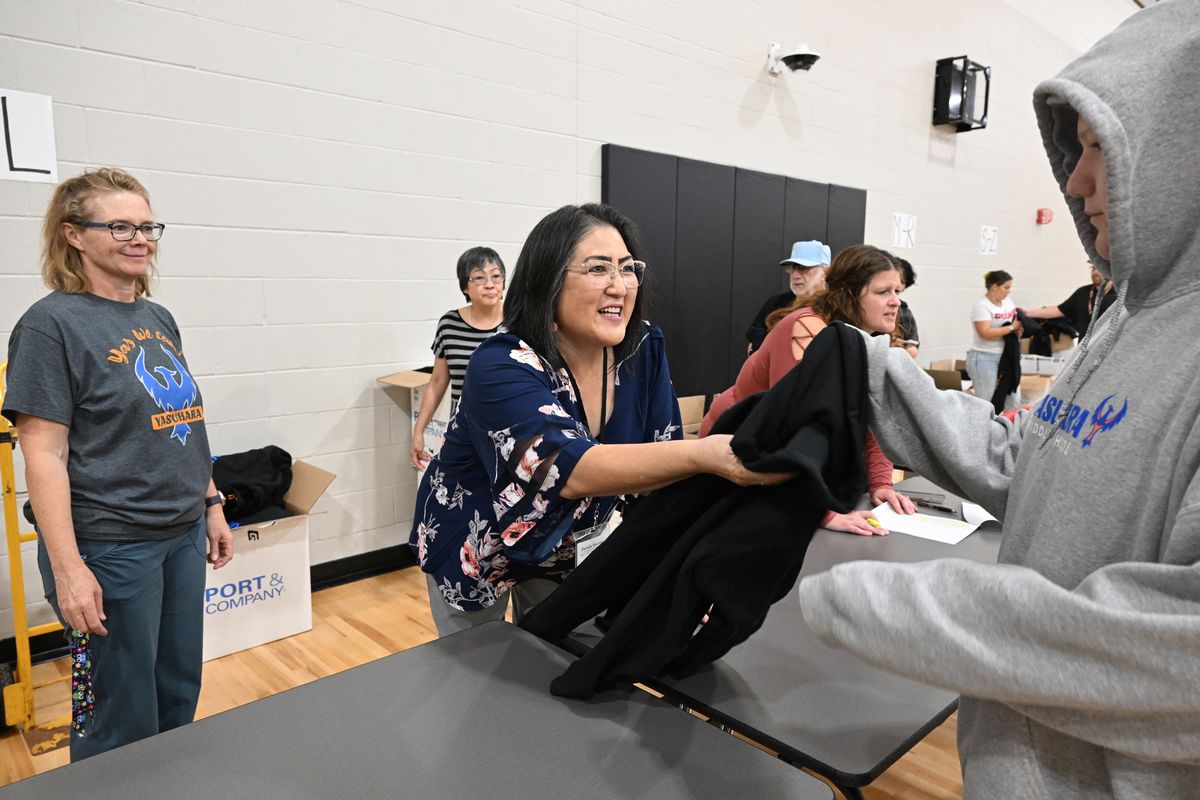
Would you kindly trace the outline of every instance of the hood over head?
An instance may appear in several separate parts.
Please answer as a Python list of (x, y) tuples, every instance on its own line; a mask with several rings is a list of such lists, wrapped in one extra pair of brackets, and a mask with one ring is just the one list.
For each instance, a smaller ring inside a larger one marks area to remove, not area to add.
[(1066, 197), (1082, 242), (1097, 269), (1123, 290), (1128, 308), (1157, 305), (1171, 298), (1200, 288), (1200, 137), (1200, 91), (1196, 88), (1200, 67), (1200, 3), (1196, 0), (1166, 0), (1136, 13), (1052, 79), (1042, 82), (1034, 92), (1034, 106), (1052, 170), (1065, 196), (1065, 186), (1082, 152), (1075, 128), (1081, 114), (1094, 128), (1106, 160), (1110, 259), (1103, 259), (1095, 249), (1096, 232), (1084, 213), (1083, 199)]

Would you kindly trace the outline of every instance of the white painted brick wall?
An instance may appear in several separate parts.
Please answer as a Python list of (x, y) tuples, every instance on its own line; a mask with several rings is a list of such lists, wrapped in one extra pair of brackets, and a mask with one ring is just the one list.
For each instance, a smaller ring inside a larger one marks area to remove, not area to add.
[[(893, 211), (918, 214), (918, 248), (901, 253), (917, 264), (920, 281), (907, 297), (920, 320), (924, 359), (963, 355), (969, 339), (968, 308), (982, 292), (982, 272), (999, 266), (1015, 274), (1018, 304), (1057, 302), (1085, 280), (1084, 258), (1045, 162), (1030, 106), (1031, 90), (1134, 9), (1129, 0), (932, 0), (825, 3), (628, 0), (460, 0), (454, 3), (364, 0), (0, 0), (0, 87), (53, 95), (60, 174), (100, 164), (125, 166), (145, 181), (168, 230), (160, 251), (160, 299), (174, 312), (205, 395), (215, 453), (274, 443), (339, 475), (311, 525), (315, 564), (397, 544), (406, 539), (416, 488), (407, 460), (409, 420), (375, 376), (427, 362), (435, 320), (462, 300), (452, 272), (457, 255), (469, 245), (491, 244), (512, 267), (528, 229), (547, 211), (565, 203), (600, 199), (600, 145), (609, 142), (869, 190), (866, 241), (889, 247)], [(0, 337), (6, 339), (20, 313), (44, 292), (38, 279), (39, 218), (50, 192), (47, 186), (0, 181)], [(956, 137), (929, 125), (934, 60), (965, 53), (995, 69), (989, 129)], [(812, 72), (771, 78), (764, 69), (767, 44), (804, 39), (824, 56)], [(978, 256), (979, 226), (1000, 226), (1000, 256)], [(1053, 208), (1060, 219), (1042, 229), (1032, 223), (1037, 206)], [(0, 637), (12, 635), (5, 595), (0, 595)]]

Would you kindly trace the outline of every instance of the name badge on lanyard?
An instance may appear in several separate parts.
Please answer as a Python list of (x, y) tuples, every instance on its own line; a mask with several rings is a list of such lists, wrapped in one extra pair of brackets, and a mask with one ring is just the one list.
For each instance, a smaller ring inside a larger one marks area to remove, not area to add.
[(605, 520), (585, 530), (574, 533), (575, 545), (575, 567), (579, 567), (588, 556), (606, 540), (621, 522), (621, 514), (614, 509)]

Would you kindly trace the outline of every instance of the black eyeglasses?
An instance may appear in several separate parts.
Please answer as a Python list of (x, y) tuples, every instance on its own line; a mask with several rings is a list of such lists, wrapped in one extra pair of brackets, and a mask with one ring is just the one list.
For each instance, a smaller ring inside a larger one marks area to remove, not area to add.
[(136, 225), (126, 222), (117, 222), (107, 223), (90, 221), (75, 223), (81, 227), (100, 229), (107, 228), (115, 241), (131, 241), (139, 231), (147, 241), (155, 242), (162, 238), (165, 227), (164, 223), (147, 223), (140, 225)]

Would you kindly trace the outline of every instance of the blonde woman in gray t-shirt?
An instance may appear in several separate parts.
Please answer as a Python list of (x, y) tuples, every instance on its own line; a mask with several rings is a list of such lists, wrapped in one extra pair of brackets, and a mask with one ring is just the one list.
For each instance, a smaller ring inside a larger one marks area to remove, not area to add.
[(73, 656), (71, 759), (75, 761), (187, 723), (194, 717), (201, 679), (205, 560), (218, 569), (232, 558), (232, 538), (213, 482), (201, 394), (187, 367), (179, 328), (166, 308), (148, 300), (157, 245), (165, 227), (152, 214), (146, 189), (122, 170), (103, 168), (62, 182), (53, 193), (43, 227), (43, 279), (52, 292), (29, 308), (16, 325), (9, 341), (8, 386), (2, 412), (16, 424), (24, 457), (31, 512), (39, 534), (38, 560), (47, 598), (66, 629)]

